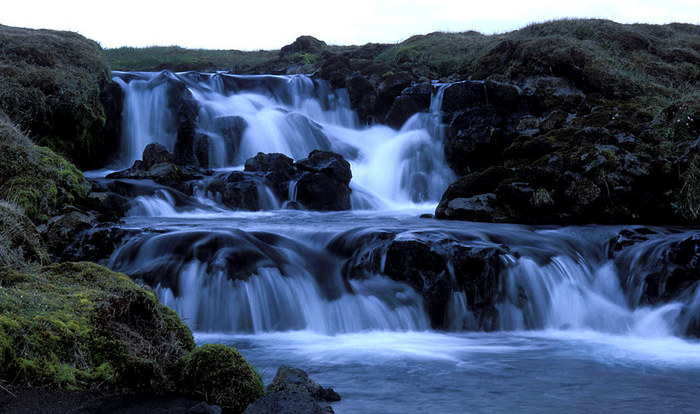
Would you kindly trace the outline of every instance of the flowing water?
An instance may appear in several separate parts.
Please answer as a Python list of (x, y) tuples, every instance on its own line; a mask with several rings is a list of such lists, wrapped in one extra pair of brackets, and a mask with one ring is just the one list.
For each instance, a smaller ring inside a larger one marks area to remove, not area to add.
[[(154, 287), (162, 301), (175, 310), (193, 330), (198, 343), (221, 342), (237, 346), (269, 382), (280, 364), (299, 366), (324, 386), (333, 387), (344, 399), (332, 405), (337, 413), (432, 412), (696, 412), (700, 401), (700, 342), (683, 337), (690, 315), (700, 307), (700, 289), (695, 288), (677, 301), (644, 306), (635, 288), (624, 289), (621, 280), (632, 280), (654, 266), (659, 250), (698, 231), (680, 228), (653, 228), (648, 240), (624, 250), (616, 260), (609, 259), (607, 241), (621, 229), (613, 226), (546, 227), (442, 221), (417, 218), (422, 213), (431, 212), (453, 175), (444, 163), (439, 110), (444, 85), (437, 85), (429, 112), (414, 115), (399, 131), (382, 126), (359, 126), (345, 96), (306, 76), (236, 76), (221, 74), (164, 74), (116, 74), (125, 91), (123, 167), (134, 161), (149, 141), (175, 148), (174, 114), (164, 103), (173, 82), (185, 85), (199, 108), (197, 132), (207, 137), (210, 165), (225, 170), (241, 169), (245, 159), (260, 151), (278, 151), (300, 160), (314, 148), (329, 149), (343, 154), (352, 164), (352, 211), (327, 213), (280, 209), (283, 205), (271, 195), (268, 212), (232, 212), (220, 205), (210, 193), (190, 196), (150, 183), (131, 183), (142, 189), (122, 227), (144, 231), (126, 240), (107, 264)], [(471, 298), (465, 291), (453, 290), (447, 308), (447, 330), (432, 330), (421, 295), (409, 286), (383, 275), (388, 241), (417, 239), (434, 242), (455, 241), (471, 247), (500, 249), (496, 332), (475, 332), (477, 316), (470, 311)], [(354, 276), (351, 265), (366, 255), (379, 258), (380, 266), (368, 273)], [(232, 147), (226, 126), (240, 118), (246, 127)], [(289, 187), (290, 201), (295, 193), (294, 182)]]

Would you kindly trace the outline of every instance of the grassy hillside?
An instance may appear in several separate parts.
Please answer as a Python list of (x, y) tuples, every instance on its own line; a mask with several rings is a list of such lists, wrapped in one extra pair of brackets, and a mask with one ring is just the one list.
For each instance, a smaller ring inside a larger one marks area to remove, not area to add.
[(37, 30), (0, 26), (0, 110), (36, 140), (39, 145), (47, 146), (81, 166), (88, 166), (95, 161), (95, 155), (106, 149), (103, 139), (107, 115), (101, 101), (111, 82), (110, 70), (100, 47), (97, 43), (76, 33), (46, 30)]

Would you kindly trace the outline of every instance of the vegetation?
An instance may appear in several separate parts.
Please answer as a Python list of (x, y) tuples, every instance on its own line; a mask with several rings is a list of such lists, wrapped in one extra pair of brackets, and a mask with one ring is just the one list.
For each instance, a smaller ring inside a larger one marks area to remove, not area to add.
[(105, 112), (99, 97), (110, 81), (110, 71), (101, 49), (98, 44), (75, 33), (7, 27), (0, 25), (0, 111), (4, 111), (11, 120), (30, 133), (37, 142), (81, 165), (88, 165), (95, 152), (99, 151), (97, 139), (106, 121)]
[(126, 47), (104, 50), (105, 55), (114, 70), (158, 71), (167, 69), (177, 71), (186, 71), (190, 70), (203, 71), (229, 70), (236, 72), (246, 72), (252, 68), (263, 63), (277, 58), (277, 51), (254, 51), (248, 52), (233, 50), (186, 49), (178, 46), (155, 46), (142, 48)]
[(264, 389), (261, 377), (240, 354), (236, 349), (227, 346), (216, 344), (207, 344), (198, 348), (177, 362), (179, 384), (187, 390), (193, 391), (196, 395), (206, 398), (208, 402), (221, 406), (224, 412), (235, 413), (240, 413), (253, 401), (263, 396)]
[(166, 391), (173, 388), (169, 377), (170, 369), (176, 360), (195, 347), (191, 333), (174, 312), (159, 303), (152, 294), (139, 287), (126, 276), (91, 263), (64, 263), (19, 271), (7, 267), (0, 269), (0, 378), (16, 386), (27, 385), (52, 385), (70, 389), (79, 389), (95, 387), (122, 387)]
[(23, 132), (0, 111), (0, 198), (23, 211), (25, 215), (35, 223), (45, 222), (55, 211), (85, 197), (87, 193), (86, 185), (82, 174), (75, 166), (46, 147), (40, 147), (32, 143)]

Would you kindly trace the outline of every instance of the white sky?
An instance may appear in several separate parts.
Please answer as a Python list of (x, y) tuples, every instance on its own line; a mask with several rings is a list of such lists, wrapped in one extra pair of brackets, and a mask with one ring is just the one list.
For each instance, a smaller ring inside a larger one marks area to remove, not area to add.
[(474, 30), (488, 34), (518, 29), (530, 23), (565, 17), (605, 18), (624, 23), (660, 23), (680, 22), (700, 24), (700, 0), (477, 0), (290, 0), (286, 1), (264, 0), (153, 1), (145, 0), (118, 0), (107, 2), (96, 0), (3, 0), (0, 9), (0, 25), (76, 31), (100, 43), (103, 47), (169, 45), (197, 48), (254, 50), (259, 49), (278, 49), (294, 40), (297, 36), (308, 34), (332, 44), (346, 45), (372, 42), (391, 43), (401, 41), (415, 34), (423, 34), (435, 31), (459, 31)]

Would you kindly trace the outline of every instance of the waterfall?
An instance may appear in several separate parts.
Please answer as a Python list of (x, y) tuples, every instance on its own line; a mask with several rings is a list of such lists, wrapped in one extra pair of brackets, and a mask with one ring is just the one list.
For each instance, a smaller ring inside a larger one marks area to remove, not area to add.
[[(239, 332), (246, 333), (303, 330), (324, 334), (352, 333), (368, 330), (399, 331), (427, 330), (430, 325), (424, 297), (404, 280), (393, 280), (386, 276), (386, 248), (393, 240), (413, 240), (416, 228), (406, 229), (403, 224), (390, 230), (376, 224), (362, 229), (348, 228), (357, 217), (339, 215), (316, 221), (312, 213), (291, 211), (290, 219), (266, 215), (263, 222), (249, 221), (249, 215), (237, 220), (229, 217), (201, 224), (199, 229), (149, 233), (131, 239), (113, 255), (109, 265), (155, 287), (163, 302), (177, 311), (194, 330), (209, 332)], [(498, 319), (484, 326), (484, 313), (476, 313), (473, 292), (469, 295), (456, 284), (458, 269), (448, 262), (450, 290), (445, 302), (445, 327), (452, 331), (494, 329), (503, 331), (550, 330), (594, 331), (607, 334), (643, 337), (663, 337), (682, 334), (697, 316), (700, 300), (700, 289), (694, 288), (687, 297), (651, 305), (635, 303), (628, 298), (637, 288), (633, 285), (625, 286), (626, 260), (610, 260), (598, 238), (609, 238), (609, 233), (566, 228), (540, 232), (517, 226), (489, 225), (476, 226), (470, 223), (448, 223), (436, 228), (421, 229), (438, 250), (445, 240), (458, 240), (463, 249), (508, 247), (493, 264), (497, 292), (491, 299)], [(644, 274), (652, 268), (641, 258), (652, 256), (659, 243), (663, 244), (682, 236), (662, 234), (628, 254), (636, 257), (630, 269), (633, 275)], [(433, 295), (432, 287), (422, 294)]]
[(300, 75), (290, 76), (183, 73), (175, 74), (167, 71), (159, 73), (133, 73), (115, 72), (115, 79), (123, 88), (125, 95), (121, 166), (126, 167), (141, 157), (141, 153), (148, 143), (158, 142), (173, 150), (178, 136), (177, 113), (183, 102), (195, 102), (197, 107), (194, 149), (198, 162), (210, 168), (241, 168), (246, 160), (260, 152), (279, 152), (298, 160), (305, 158), (314, 149), (329, 150), (339, 153), (350, 162), (352, 171), (353, 207), (363, 209), (393, 209), (424, 203), (435, 206), (448, 184), (456, 178), (445, 163), (442, 145), (443, 137), (440, 110), (444, 89), (449, 85), (437, 85), (431, 101), (430, 113), (413, 115), (399, 131), (383, 126), (359, 126), (345, 90), (332, 91), (325, 82)]

